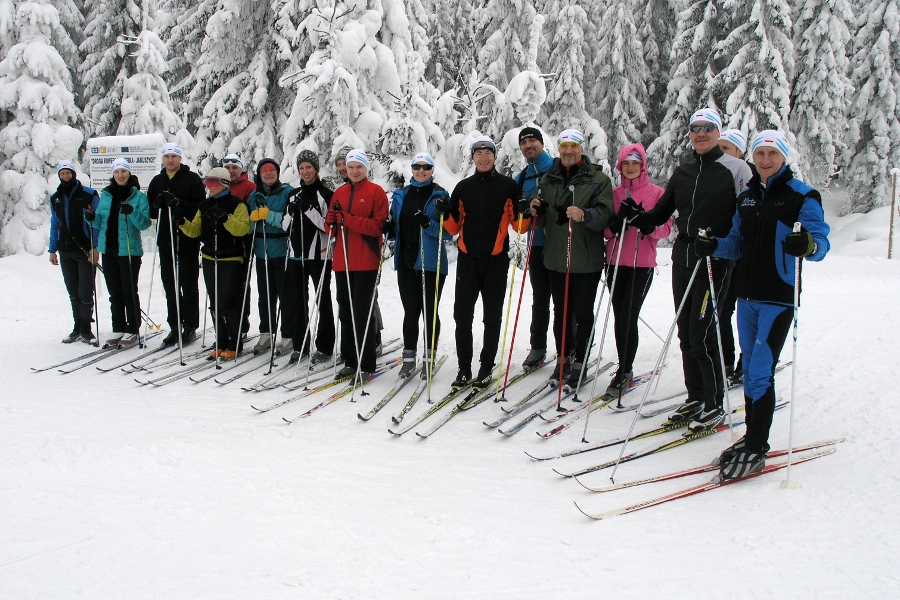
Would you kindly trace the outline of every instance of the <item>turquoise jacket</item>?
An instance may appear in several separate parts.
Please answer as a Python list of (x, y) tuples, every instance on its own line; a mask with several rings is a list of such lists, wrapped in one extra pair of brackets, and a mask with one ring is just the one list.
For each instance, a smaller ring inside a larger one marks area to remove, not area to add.
[[(126, 228), (126, 217), (120, 212), (118, 216), (118, 235), (119, 241), (118, 256), (123, 257), (131, 256), (136, 257), (143, 255), (140, 231), (150, 227), (151, 223), (148, 198), (138, 187), (132, 187), (127, 203), (134, 207), (134, 211), (127, 217), (127, 232)], [(107, 186), (100, 193), (99, 203), (96, 209), (96, 217), (93, 223), (93, 229), (99, 229), (99, 235), (97, 241), (97, 248), (101, 254), (107, 253), (106, 244), (106, 237), (107, 223), (113, 198), (112, 194)]]
[[(277, 258), (286, 257), (288, 253), (288, 235), (282, 227), (282, 223), (290, 195), (293, 190), (291, 185), (279, 183), (277, 187), (267, 195), (258, 189), (249, 196), (247, 203), (250, 212), (264, 206), (269, 208), (269, 212), (265, 220), (254, 223), (251, 220), (251, 233), (255, 227), (255, 235), (253, 247), (254, 255), (258, 258)], [(265, 232), (265, 241), (263, 235), (263, 228)]]

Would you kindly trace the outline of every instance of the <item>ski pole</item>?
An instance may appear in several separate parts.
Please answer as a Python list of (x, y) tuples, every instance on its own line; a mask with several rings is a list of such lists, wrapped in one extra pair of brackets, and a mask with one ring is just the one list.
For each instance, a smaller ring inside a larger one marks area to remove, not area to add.
[[(241, 340), (245, 333), (243, 330), (243, 323), (244, 313), (247, 302), (247, 295), (249, 292), (249, 283), (253, 269), (254, 259), (252, 250), (255, 239), (256, 231), (255, 226), (251, 235), (250, 248), (250, 254), (248, 259), (247, 272), (245, 279), (245, 284), (243, 289), (239, 323), (239, 338), (235, 349), (244, 347)], [(236, 351), (234, 360), (237, 361), (239, 353)], [(206, 316), (204, 311), (204, 337), (205, 335), (205, 320)]]
[[(426, 282), (425, 265), (424, 229), (420, 228), (420, 258), (422, 270), (422, 306), (423, 328), (423, 354), (424, 356), (426, 377), (429, 381), (431, 377), (431, 369), (429, 364), (428, 349), (427, 320), (428, 315), (427, 310)], [(428, 389), (428, 401), (431, 402), (430, 391)], [(434, 276), (438, 277), (439, 273), (437, 271)]]
[[(214, 217), (215, 230), (214, 231), (214, 303), (215, 345), (215, 370), (221, 369), (219, 362), (219, 356), (220, 352), (219, 343), (219, 336), (221, 324), (221, 316), (219, 312), (218, 273), (218, 235), (219, 219)], [(240, 324), (237, 326), (240, 328)]]
[[(168, 211), (170, 234), (170, 245), (172, 254), (174, 277), (174, 290), (176, 305), (176, 316), (177, 320), (176, 329), (179, 352), (179, 362), (181, 366), (185, 366), (183, 350), (181, 310), (180, 303), (181, 293), (179, 272), (180, 268), (179, 252), (176, 249), (177, 238), (173, 219), (171, 206), (168, 206)], [(205, 346), (205, 316), (206, 310), (204, 310), (204, 339), (201, 343)]]
[[(635, 246), (632, 269), (627, 296), (627, 310), (626, 323), (623, 342), (624, 346), (624, 352), (627, 358), (629, 351), (632, 314), (635, 301), (634, 297), (636, 273), (636, 265), (638, 257), (639, 245), (643, 237), (638, 229), (635, 233)], [(620, 384), (618, 392), (617, 406), (621, 407), (621, 401), (624, 390), (626, 386)], [(622, 356), (619, 356), (619, 367), (621, 370), (622, 362)]]
[(343, 219), (341, 219), (340, 229), (345, 269), (345, 275), (347, 287), (347, 294), (351, 319), (351, 325), (353, 330), (354, 348), (356, 353), (357, 363), (356, 373), (358, 378), (360, 372), (361, 354), (356, 327), (356, 321), (354, 311), (348, 259), (348, 246), (346, 238), (346, 229), (343, 223)]
[[(276, 298), (277, 306), (275, 314), (275, 322), (269, 326), (273, 333), (271, 338), (272, 342), (270, 350), (270, 355), (269, 368), (265, 375), (270, 375), (274, 366), (275, 350), (275, 332), (277, 332), (281, 313), (283, 310), (283, 298), (282, 300), (283, 290), (282, 293)], [(285, 265), (282, 274), (282, 288), (288, 265), (289, 257), (285, 255)], [(293, 222), (292, 219), (288, 232), (288, 240), (292, 230)], [(301, 221), (301, 229), (302, 227), (302, 219)], [(302, 229), (301, 231), (301, 239), (302, 237)], [(304, 282), (306, 281), (304, 276)]]
[[(789, 427), (789, 444), (787, 464), (785, 479), (781, 483), (781, 487), (788, 489), (796, 489), (796, 482), (790, 476), (792, 463), (794, 420), (795, 415), (798, 348), (798, 327), (801, 257), (795, 257), (794, 294), (793, 341), (792, 360), (791, 391), (791, 401)], [(794, 222), (793, 231), (798, 234), (801, 230), (801, 222)]]
[[(264, 251), (264, 280), (266, 288), (266, 299), (267, 321), (269, 332), (269, 342), (274, 347), (275, 336), (272, 330), (271, 295), (269, 276), (268, 251), (267, 246), (267, 237), (265, 227), (265, 221), (262, 222), (262, 232)], [(265, 206), (265, 198), (262, 204), (257, 203), (257, 207), (261, 206)], [(259, 222), (257, 220), (256, 224), (258, 229)]]
[[(98, 270), (98, 266), (94, 261), (94, 254), (95, 250), (94, 241), (94, 226), (92, 221), (91, 223), (91, 236), (90, 234), (91, 252), (90, 259), (92, 267), (92, 282), (95, 320), (96, 326), (96, 332), (95, 346), (100, 347), (99, 316), (99, 310), (97, 293), (96, 276)], [(99, 255), (97, 259), (99, 262)]]
[(649, 394), (652, 382), (656, 375), (666, 354), (681, 313), (690, 294), (691, 289), (699, 269), (700, 261), (698, 260), (695, 265), (687, 285), (683, 296), (676, 311), (676, 314), (668, 333), (665, 343), (654, 368), (650, 374), (650, 378), (646, 387), (640, 403), (636, 411), (627, 435), (621, 449), (610, 478), (613, 483), (615, 474), (631, 436), (643, 406)]
[(158, 251), (157, 248), (159, 232), (158, 221), (155, 235), (155, 239), (150, 277), (150, 286), (147, 304), (148, 310), (147, 312), (141, 311), (145, 316), (145, 322), (144, 339), (146, 339), (151, 322), (157, 330), (162, 328), (157, 324), (152, 322), (149, 314), (149, 310), (151, 306), (152, 300), (153, 285)]
[[(518, 323), (522, 302), (534, 236), (534, 220), (533, 218), (528, 228), (530, 233), (526, 253), (526, 258), (522, 276), (522, 280), (510, 345), (505, 374), (503, 378), (502, 394), (500, 390), (500, 378), (498, 374), (498, 387), (495, 393), (495, 402), (502, 402), (506, 401), (505, 394), (507, 388)], [(518, 253), (513, 269), (513, 282), (515, 274), (515, 265), (518, 261)], [(519, 221), (519, 229), (521, 226), (522, 216), (520, 214)], [(511, 281), (510, 294), (512, 290), (512, 283)], [(505, 346), (505, 332), (504, 334), (504, 348)], [(503, 353), (501, 350), (501, 362)], [(507, 326), (508, 324), (508, 314), (507, 316)]]
[(132, 259), (130, 243), (130, 228), (127, 214), (123, 214), (126, 227), (126, 245), (128, 262), (129, 278), (129, 289), (131, 294), (134, 313), (134, 318), (137, 323), (138, 348), (143, 348), (144, 346), (140, 337), (140, 324), (141, 314), (137, 289), (138, 283), (134, 277), (132, 265)]
[[(374, 306), (383, 265), (385, 259), (383, 250), (380, 253), (380, 259), (375, 282), (366, 320), (361, 349), (359, 352), (360, 356), (358, 361), (357, 370), (354, 382), (359, 381), (362, 396), (368, 395), (364, 388), (365, 383), (361, 378), (361, 353), (365, 347), (366, 342), (373, 313)], [(354, 384), (351, 394), (350, 402), (355, 402), (355, 394), (356, 388)]]
[(641, 324), (642, 322), (650, 332), (661, 341), (665, 341), (664, 340), (643, 317), (639, 316), (639, 320)]
[[(571, 215), (568, 219), (568, 233), (565, 284), (564, 287), (564, 303), (561, 348), (560, 356), (558, 358), (560, 364), (558, 386), (557, 411), (562, 411), (561, 405), (563, 381), (564, 369), (566, 356), (565, 352), (568, 317), (569, 293), (569, 287), (571, 267), (572, 225)], [(574, 185), (569, 184), (569, 190), (573, 198), (573, 207), (574, 205)]]
[[(436, 341), (436, 326), (438, 315), (438, 305), (440, 288), (439, 288), (441, 269), (441, 257), (445, 250), (443, 242), (443, 228), (444, 216), (442, 212), (439, 216), (438, 248), (436, 260), (435, 279), (435, 288), (432, 327), (431, 352), (430, 361), (435, 361)], [(429, 403), (431, 403), (432, 371), (429, 368), (427, 390)]]
[[(497, 386), (495, 392), (495, 398), (500, 392), (500, 382), (502, 377), (505, 381), (508, 377), (504, 376), (503, 361), (503, 357), (505, 353), (505, 347), (510, 317), (516, 270), (519, 259), (519, 252), (517, 245), (513, 264), (509, 287), (508, 295), (506, 303), (507, 307), (504, 319), (504, 326), (503, 335), (499, 358), (500, 363), (497, 378)], [(516, 233), (520, 236), (522, 232), (521, 228), (523, 219), (522, 213), (518, 218)], [(510, 351), (510, 355), (513, 349), (511, 344)], [(523, 277), (523, 286), (525, 281)]]
[[(318, 318), (320, 314), (320, 307), (321, 299), (325, 285), (324, 277), (328, 267), (328, 258), (334, 237), (336, 229), (332, 228), (329, 234), (325, 254), (325, 258), (318, 283), (316, 287), (315, 308), (316, 321), (318, 324)], [(306, 330), (304, 337), (308, 334), (310, 338), (310, 355), (312, 344), (312, 320), (308, 319)], [(306, 380), (304, 386), (304, 390), (308, 389), (310, 373), (310, 369), (306, 368)], [(333, 368), (336, 372), (336, 358), (337, 338), (335, 341), (336, 347), (332, 352), (334, 356)], [(337, 311), (335, 311), (335, 333), (338, 329), (337, 324)], [(300, 368), (300, 363), (298, 360), (298, 368)], [(306, 293), (306, 286), (303, 291)]]

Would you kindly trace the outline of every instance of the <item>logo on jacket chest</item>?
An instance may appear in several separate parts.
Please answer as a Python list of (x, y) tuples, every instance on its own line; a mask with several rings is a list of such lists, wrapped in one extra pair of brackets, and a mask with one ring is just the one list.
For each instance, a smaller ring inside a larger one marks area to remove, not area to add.
[(741, 207), (751, 207), (756, 206), (756, 200), (750, 197), (746, 197), (742, 202)]

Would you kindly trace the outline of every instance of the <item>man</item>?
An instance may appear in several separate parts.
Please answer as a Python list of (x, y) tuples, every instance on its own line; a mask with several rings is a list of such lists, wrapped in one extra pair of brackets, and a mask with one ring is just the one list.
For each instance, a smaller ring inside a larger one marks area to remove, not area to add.
[(60, 183), (55, 193), (50, 196), (51, 220), (49, 246), (49, 262), (60, 267), (70, 302), (74, 324), (72, 332), (61, 341), (67, 344), (80, 340), (85, 343), (93, 343), (95, 338), (91, 330), (93, 319), (94, 269), (99, 260), (99, 252), (97, 248), (97, 233), (85, 219), (85, 213), (97, 207), (99, 200), (97, 192), (91, 188), (82, 186), (76, 177), (76, 170), (73, 162), (64, 159), (58, 164), (57, 173)]
[[(470, 385), (479, 390), (490, 385), (501, 329), (503, 301), (509, 263), (508, 255), (508, 228), (516, 219), (518, 187), (514, 180), (497, 172), (494, 167), (496, 156), (496, 146), (489, 136), (478, 136), (470, 147), (476, 172), (456, 185), (450, 197), (438, 200), (436, 206), (439, 212), (446, 215), (444, 226), (451, 235), (459, 235), (454, 313), (459, 372), (451, 387), (458, 389)], [(475, 305), (480, 294), (482, 298), (484, 330), (479, 372), (472, 380), (473, 339), (472, 332)]]
[[(684, 306), (677, 323), (688, 400), (669, 417), (673, 421), (690, 421), (691, 432), (713, 429), (724, 421), (723, 401), (725, 386), (719, 363), (719, 351), (710, 294), (710, 279), (703, 264), (698, 266), (693, 246), (700, 231), (709, 231), (712, 236), (721, 236), (730, 231), (737, 196), (745, 187), (751, 176), (750, 169), (744, 161), (723, 153), (718, 143), (722, 119), (715, 110), (706, 108), (696, 111), (690, 119), (689, 137), (695, 152), (694, 158), (678, 167), (669, 181), (664, 194), (653, 209), (646, 212), (632, 200), (627, 199), (620, 204), (619, 214), (637, 228), (662, 225), (677, 211), (676, 225), (679, 233), (672, 251), (674, 300), (676, 307), (684, 298)], [(730, 268), (729, 261), (717, 258), (712, 261), (712, 277), (716, 298), (721, 298), (721, 292)], [(696, 266), (697, 272), (692, 285), (687, 287)]]
[[(788, 141), (780, 131), (767, 130), (759, 133), (752, 142), (751, 151), (757, 174), (750, 180), (748, 189), (739, 196), (737, 213), (728, 237), (698, 239), (694, 248), (698, 257), (713, 256), (737, 260), (733, 282), (739, 298), (738, 323), (739, 340), (744, 359), (744, 391), (747, 429), (745, 436), (721, 455), (717, 462), (725, 479), (739, 478), (761, 471), (765, 466), (769, 432), (775, 407), (774, 371), (793, 319), (797, 259), (822, 260), (830, 248), (828, 239), (829, 227), (825, 222), (820, 193), (794, 177), (786, 162), (789, 152)], [(802, 226), (800, 231), (792, 232), (795, 222)]]
[[(522, 366), (527, 369), (534, 368), (544, 360), (546, 354), (548, 325), (550, 321), (550, 279), (548, 271), (544, 266), (544, 230), (535, 225), (527, 231), (531, 246), (531, 252), (528, 265), (530, 281), (533, 295), (530, 334), (530, 350)], [(531, 199), (536, 195), (537, 184), (553, 163), (553, 159), (544, 149), (544, 143), (541, 131), (534, 127), (523, 127), (519, 133), (518, 139), (520, 151), (528, 163), (515, 179), (521, 189), (520, 198)]]
[[(238, 155), (233, 153), (225, 156), (222, 161), (222, 166), (229, 172), (230, 178), (229, 193), (247, 203), (250, 195), (257, 189), (255, 183), (249, 179), (242, 161)], [(247, 276), (251, 265), (250, 257), (251, 251), (250, 240), (246, 239), (244, 245), (244, 264), (245, 271), (241, 285), (241, 293), (244, 300), (242, 328), (244, 334), (249, 331), (249, 320), (251, 297), (249, 285), (244, 289), (245, 283), (249, 283)]]
[[(200, 267), (199, 256), (200, 240), (189, 237), (169, 220), (170, 212), (175, 224), (179, 223), (182, 217), (195, 215), (200, 204), (206, 197), (204, 185), (199, 176), (182, 163), (182, 150), (176, 143), (167, 143), (162, 150), (163, 168), (150, 182), (147, 195), (151, 205), (151, 218), (157, 219), (158, 234), (157, 239), (161, 278), (167, 301), (167, 320), (171, 330), (163, 341), (164, 345), (177, 344), (180, 334), (183, 345), (189, 343), (197, 337), (196, 331), (200, 323), (199, 275)], [(177, 264), (179, 289), (176, 289), (176, 266)], [(173, 228), (175, 233), (174, 244), (175, 261), (173, 261)], [(177, 319), (180, 310), (181, 322)]]
[(362, 382), (374, 373), (376, 352), (374, 319), (368, 318), (376, 287), (379, 266), (381, 261), (382, 232), (389, 208), (386, 194), (380, 186), (368, 180), (369, 159), (362, 149), (353, 149), (346, 155), (348, 183), (335, 190), (326, 219), (326, 233), (336, 236), (333, 263), (341, 328), (341, 350), (346, 366), (338, 372), (338, 378), (351, 377), (359, 371)]
[[(559, 360), (554, 376), (571, 389), (577, 389), (585, 361), (594, 318), (594, 302), (605, 263), (605, 240), (603, 232), (608, 225), (613, 212), (612, 183), (599, 166), (592, 164), (583, 154), (584, 135), (576, 129), (567, 129), (558, 136), (560, 158), (555, 160), (539, 184), (543, 196), (530, 201), (534, 216), (540, 213), (539, 221), (543, 226), (546, 239), (544, 263), (549, 275), (554, 307), (554, 321), (553, 328)], [(567, 374), (564, 354), (574, 350), (574, 360)], [(563, 329), (568, 339), (574, 341), (574, 348), (563, 343)], [(568, 302), (569, 313), (564, 315), (564, 308)]]

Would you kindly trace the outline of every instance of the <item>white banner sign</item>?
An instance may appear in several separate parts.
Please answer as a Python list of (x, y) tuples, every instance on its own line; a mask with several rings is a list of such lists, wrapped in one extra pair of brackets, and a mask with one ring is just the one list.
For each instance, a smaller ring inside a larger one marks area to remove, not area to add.
[(143, 135), (102, 137), (89, 139), (87, 145), (87, 158), (92, 187), (99, 190), (107, 186), (112, 176), (111, 166), (116, 159), (123, 158), (129, 162), (132, 174), (138, 177), (142, 190), (146, 191), (151, 179), (160, 172), (162, 165), (161, 150), (166, 141), (161, 133)]

